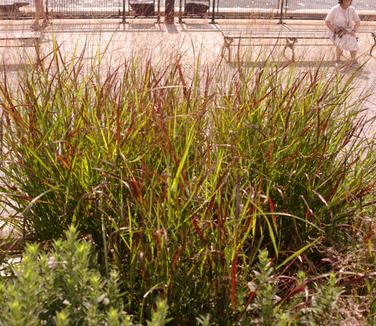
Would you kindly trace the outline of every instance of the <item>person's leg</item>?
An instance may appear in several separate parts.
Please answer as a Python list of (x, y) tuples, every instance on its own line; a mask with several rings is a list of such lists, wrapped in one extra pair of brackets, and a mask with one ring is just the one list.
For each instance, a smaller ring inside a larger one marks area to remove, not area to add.
[(32, 28), (39, 28), (39, 20), (41, 17), (40, 11), (41, 9), (41, 1), (43, 0), (35, 0), (35, 12), (34, 21), (32, 25)]
[(43, 0), (35, 0), (35, 17), (34, 22), (32, 26), (34, 28), (39, 28), (39, 20), (42, 19), (43, 19), (43, 25), (41, 26), (46, 26), (47, 24), (47, 19), (46, 14), (44, 10)]
[(39, 0), (40, 2), (40, 13), (43, 20), (42, 26), (45, 27), (48, 25), (48, 22), (46, 13), (44, 7), (44, 0)]
[(337, 46), (336, 49), (336, 61), (337, 63), (341, 61), (341, 57), (343, 52), (343, 50)]
[(351, 63), (357, 63), (357, 51), (350, 51), (351, 59)]

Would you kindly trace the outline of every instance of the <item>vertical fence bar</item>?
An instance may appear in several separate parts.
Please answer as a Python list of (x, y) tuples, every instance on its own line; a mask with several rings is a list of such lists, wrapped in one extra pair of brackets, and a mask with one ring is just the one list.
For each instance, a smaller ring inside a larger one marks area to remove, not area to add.
[(284, 23), (283, 20), (283, 14), (284, 4), (284, 0), (280, 0), (280, 6), (279, 10), (280, 8), (279, 22), (277, 23), (282, 24)]
[(165, 0), (165, 6), (164, 19), (164, 23), (171, 24), (175, 23), (174, 22), (175, 1), (176, 0)]
[(122, 5), (122, 12), (123, 10), (122, 15), (122, 23), (125, 24), (126, 22), (126, 18), (125, 7), (126, 9), (125, 1), (127, 0), (123, 0)]
[(211, 19), (210, 24), (216, 24), (215, 19), (215, 4), (216, 0), (211, 0), (213, 1), (212, 6), (212, 15)]
[(283, 0), (285, 1), (284, 8), (284, 16), (287, 16), (288, 8), (289, 8), (288, 5), (288, 0)]
[(159, 24), (161, 21), (161, 9), (160, 0), (157, 0), (157, 23)]
[(48, 21), (49, 19), (49, 4), (48, 0), (46, 0), (45, 5), (46, 15)]
[(180, 25), (182, 22), (182, 0), (179, 0), (179, 16), (178, 21)]

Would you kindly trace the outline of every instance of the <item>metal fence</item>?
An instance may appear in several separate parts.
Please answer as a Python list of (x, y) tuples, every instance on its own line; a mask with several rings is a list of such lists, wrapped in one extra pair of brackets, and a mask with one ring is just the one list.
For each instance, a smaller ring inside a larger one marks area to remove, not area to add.
[[(338, 3), (338, 0), (284, 0), (284, 4), (288, 12), (320, 12), (325, 11), (325, 12), (333, 6)], [(375, 14), (376, 8), (376, 0), (352, 0), (352, 4), (356, 9), (358, 11), (364, 13), (368, 11), (373, 11)]]
[[(175, 16), (179, 16), (179, 22), (185, 17), (203, 17), (210, 18), (212, 22), (222, 18), (246, 18), (257, 17), (274, 18), (282, 20), (286, 19), (323, 17), (333, 5), (337, 3), (337, 0), (217, 0), (174, 0), (175, 4), (174, 6)], [(99, 17), (123, 17), (123, 19), (130, 17), (159, 17), (164, 14), (167, 0), (45, 0), (45, 8), (49, 16), (57, 18), (82, 17), (94, 18)], [(30, 17), (34, 12), (34, 4), (33, 0), (0, 0), (0, 17), (11, 18)], [(376, 0), (353, 0), (353, 4), (359, 13), (363, 16), (376, 16)], [(17, 7), (22, 2), (24, 6)]]
[(123, 11), (123, 0), (45, 0), (45, 4), (46, 10), (50, 16), (66, 16), (70, 17), (73, 16), (77, 16), (81, 17), (89, 15), (89, 16), (100, 17), (104, 16), (109, 17), (117, 17), (121, 15)]

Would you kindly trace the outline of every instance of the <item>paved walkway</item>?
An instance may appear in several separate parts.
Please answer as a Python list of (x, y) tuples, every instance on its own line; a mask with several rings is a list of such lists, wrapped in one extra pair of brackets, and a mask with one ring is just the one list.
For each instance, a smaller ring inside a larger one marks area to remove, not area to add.
[[(218, 20), (216, 25), (212, 24), (206, 19), (186, 19), (183, 24), (166, 25), (156, 23), (156, 19), (130, 19), (127, 24), (122, 24), (120, 20), (79, 20), (54, 20), (42, 35), (44, 40), (42, 48), (46, 53), (52, 49), (52, 38), (56, 39), (57, 43), (61, 45), (62, 52), (71, 55), (81, 52), (85, 47), (85, 59), (94, 59), (98, 53), (106, 53), (103, 62), (109, 66), (115, 67), (131, 56), (142, 58), (149, 57), (154, 61), (162, 64), (179, 54), (186, 65), (193, 67), (199, 57), (200, 64), (217, 66), (221, 60), (221, 53), (223, 42), (221, 30), (253, 30), (258, 29), (275, 31), (286, 27), (295, 30), (308, 30), (313, 32), (326, 29), (322, 21), (291, 20), (286, 22), (283, 28), (276, 20)], [(362, 25), (358, 35), (361, 50), (359, 54), (359, 61), (365, 65), (357, 75), (355, 82), (356, 87), (355, 98), (366, 91), (370, 95), (366, 103), (368, 116), (373, 118), (376, 114), (376, 49), (372, 58), (368, 55), (370, 47), (374, 42), (370, 32), (376, 32), (376, 22), (365, 21)], [(297, 59), (294, 66), (300, 69), (307, 69), (321, 65), (334, 69), (334, 46), (318, 46), (316, 42), (310, 46), (297, 47)], [(31, 22), (27, 20), (19, 21), (10, 21), (2, 20), (0, 24), (0, 33), (32, 33), (29, 27)], [(0, 48), (0, 56), (1, 62), (5, 63), (8, 70), (17, 69), (22, 62), (17, 61), (17, 56), (20, 52), (20, 48), (10, 47)], [(258, 51), (253, 48), (253, 58), (251, 54), (252, 50), (249, 46), (246, 50), (250, 61), (244, 64), (258, 64), (262, 57)], [(285, 64), (281, 58), (281, 53), (278, 49), (273, 59), (281, 64)], [(33, 56), (32, 49), (28, 48), (23, 50)], [(354, 71), (340, 72), (348, 76)], [(229, 63), (228, 67), (235, 67), (235, 63)], [(269, 55), (270, 51), (262, 51)]]
[[(217, 25), (210, 24), (208, 20), (184, 20), (184, 23), (171, 25), (157, 24), (155, 19), (129, 20), (129, 24), (121, 24), (121, 20), (89, 20), (54, 20), (43, 34), (44, 39), (43, 48), (45, 52), (52, 47), (52, 37), (59, 43), (64, 54), (72, 54), (81, 50), (85, 47), (85, 55), (87, 59), (93, 58), (98, 51), (102, 53), (106, 52), (105, 61), (109, 66), (116, 66), (132, 55), (142, 58), (148, 56), (159, 62), (180, 54), (187, 65), (193, 65), (199, 56), (201, 64), (218, 65), (220, 58), (223, 41), (220, 29), (263, 30), (277, 30), (281, 27), (276, 20), (219, 20)], [(371, 93), (368, 102), (368, 114), (373, 117), (376, 113), (376, 58), (368, 55), (369, 49), (373, 42), (370, 32), (376, 32), (376, 22), (363, 22), (359, 35), (360, 48), (360, 61), (366, 65), (358, 75), (356, 82), (358, 92), (367, 91)], [(310, 47), (297, 47), (297, 61), (295, 66), (303, 69), (320, 65), (323, 58), (325, 60), (324, 64), (334, 69), (334, 48), (330, 46), (317, 46), (313, 43)], [(5, 21), (0, 21), (0, 31), (11, 33), (31, 33), (29, 27), (31, 22), (27, 20), (21, 21)], [(287, 27), (297, 30), (312, 30), (325, 29), (322, 21), (308, 21), (295, 20), (286, 22)], [(19, 52), (19, 48), (0, 48), (0, 57), (10, 70), (18, 65), (14, 51)], [(281, 54), (277, 52), (275, 60), (281, 62)]]
[[(113, 67), (122, 63), (127, 58), (133, 55), (140, 58), (150, 57), (154, 61), (163, 64), (179, 53), (186, 65), (191, 66), (200, 58), (200, 64), (216, 66), (220, 63), (223, 40), (220, 30), (279, 30), (283, 27), (275, 20), (217, 20), (218, 24), (214, 25), (203, 19), (186, 19), (182, 25), (177, 23), (173, 25), (157, 24), (155, 19), (130, 19), (127, 24), (122, 24), (120, 20), (86, 20), (54, 20), (43, 34), (44, 41), (42, 47), (43, 51), (47, 52), (52, 49), (52, 41), (54, 37), (64, 53), (72, 55), (79, 52), (85, 47), (85, 59), (95, 58), (97, 53), (106, 53), (104, 60), (105, 64)], [(362, 93), (367, 92), (371, 94), (367, 102), (367, 113), (371, 117), (376, 116), (376, 49), (374, 58), (368, 55), (370, 47), (374, 42), (370, 32), (376, 32), (376, 22), (363, 22), (359, 33), (360, 51), (359, 61), (365, 64), (363, 68), (358, 74), (355, 82), (356, 88), (355, 97)], [(329, 70), (335, 68), (334, 61), (334, 46), (319, 46), (315, 43), (310, 46), (297, 47), (297, 59), (294, 65), (300, 69), (306, 69), (320, 65), (326, 66)], [(32, 33), (29, 27), (31, 22), (27, 20), (21, 21), (10, 21), (2, 20), (0, 24), (0, 33)], [(289, 20), (284, 26), (294, 30), (308, 30), (313, 32), (326, 29), (322, 21)], [(9, 70), (16, 69), (21, 62), (17, 61), (17, 56), (21, 48), (0, 47), (0, 54), (1, 62), (5, 63)], [(253, 49), (253, 56), (249, 55), (250, 61), (244, 64), (258, 64), (262, 57), (257, 57), (260, 53)], [(277, 48), (276, 54), (272, 59), (285, 65)], [(33, 49), (25, 49), (31, 56)], [(343, 75), (349, 75), (353, 71), (345, 71)], [(228, 67), (235, 67), (234, 63), (229, 63)], [(250, 55), (251, 48), (246, 49)], [(263, 51), (268, 54), (271, 52)]]

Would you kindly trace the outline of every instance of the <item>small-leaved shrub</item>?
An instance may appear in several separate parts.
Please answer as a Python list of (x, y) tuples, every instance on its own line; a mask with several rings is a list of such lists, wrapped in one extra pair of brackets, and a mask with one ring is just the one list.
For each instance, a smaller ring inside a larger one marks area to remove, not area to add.
[[(284, 301), (277, 295), (278, 287), (277, 281), (278, 275), (274, 273), (271, 261), (268, 257), (268, 252), (264, 250), (259, 253), (259, 262), (255, 271), (253, 279), (249, 284), (251, 302), (247, 306), (242, 318), (240, 324), (269, 326), (278, 325), (284, 326), (291, 325), (320, 325), (325, 322), (331, 325), (340, 325), (344, 320), (340, 314), (337, 304), (343, 290), (341, 287), (337, 286), (335, 276), (330, 274), (328, 280), (312, 288), (306, 284), (305, 274), (299, 273), (291, 292), (294, 294)], [(305, 292), (308, 293), (309, 302), (305, 295), (301, 294)]]
[[(38, 249), (38, 245), (28, 245), (20, 263), (12, 267), (7, 276), (0, 279), (0, 325), (8, 326), (13, 325), (77, 325), (133, 325), (131, 316), (124, 311), (124, 300), (119, 289), (118, 274), (115, 270), (111, 271), (108, 278), (101, 276), (96, 266), (95, 256), (89, 242), (79, 240), (77, 232), (72, 226), (66, 233), (66, 240), (55, 240), (52, 252), (44, 252)], [(152, 326), (163, 325), (168, 321), (168, 307), (165, 301), (159, 300), (156, 306), (156, 311), (152, 311), (152, 320), (147, 324)]]

